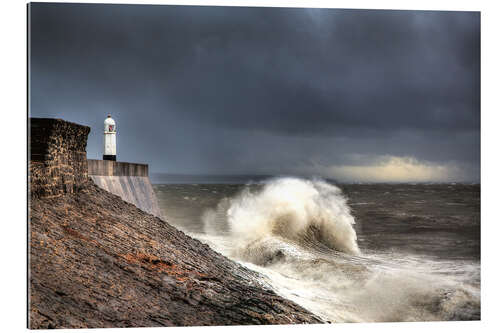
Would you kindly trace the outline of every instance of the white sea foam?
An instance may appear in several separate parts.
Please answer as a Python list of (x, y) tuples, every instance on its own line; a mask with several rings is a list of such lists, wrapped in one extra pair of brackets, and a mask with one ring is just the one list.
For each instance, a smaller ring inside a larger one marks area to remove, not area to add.
[[(292, 178), (278, 178), (257, 186), (249, 186), (232, 198), (223, 198), (216, 209), (209, 209), (203, 215), (204, 233), (195, 235), (218, 251), (263, 274), (266, 284), (272, 286), (277, 293), (298, 303), (327, 320), (340, 322), (394, 321), (448, 320), (453, 319), (477, 319), (480, 308), (479, 286), (469, 283), (469, 279), (478, 280), (470, 272), (478, 272), (478, 264), (439, 262), (429, 259), (396, 253), (367, 252), (361, 254), (353, 226), (355, 222), (345, 198), (339, 188), (320, 180), (307, 180)], [(461, 275), (457, 273), (457, 269), (465, 271)]]

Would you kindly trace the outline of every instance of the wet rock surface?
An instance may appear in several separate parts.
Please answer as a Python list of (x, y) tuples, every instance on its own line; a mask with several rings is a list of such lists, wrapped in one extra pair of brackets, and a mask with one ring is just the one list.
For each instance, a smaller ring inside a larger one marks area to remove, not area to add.
[(90, 179), (80, 187), (78, 191), (57, 196), (33, 196), (30, 203), (29, 296), (29, 328), (59, 328), (220, 325), (318, 323), (320, 319), (294, 303), (279, 296), (256, 279), (257, 274), (213, 251), (206, 245), (186, 235), (159, 218), (144, 212), (114, 195), (97, 187)]

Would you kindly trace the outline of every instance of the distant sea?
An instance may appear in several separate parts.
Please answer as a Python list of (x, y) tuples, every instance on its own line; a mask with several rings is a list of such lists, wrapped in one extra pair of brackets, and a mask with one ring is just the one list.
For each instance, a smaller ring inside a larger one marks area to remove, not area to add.
[(155, 173), (150, 173), (150, 179), (153, 184), (245, 184), (251, 182), (258, 182), (273, 178), (273, 176), (267, 175), (201, 175), (177, 174)]

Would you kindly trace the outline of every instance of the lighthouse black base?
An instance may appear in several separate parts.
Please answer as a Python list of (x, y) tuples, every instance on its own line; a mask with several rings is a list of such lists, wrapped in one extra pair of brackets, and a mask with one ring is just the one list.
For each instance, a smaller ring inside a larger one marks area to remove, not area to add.
[(103, 160), (117, 161), (116, 160), (116, 155), (103, 155)]

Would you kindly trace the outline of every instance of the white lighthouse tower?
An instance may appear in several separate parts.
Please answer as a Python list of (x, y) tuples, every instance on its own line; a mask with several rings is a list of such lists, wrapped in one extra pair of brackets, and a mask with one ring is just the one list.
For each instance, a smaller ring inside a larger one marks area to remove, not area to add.
[(116, 125), (114, 120), (112, 119), (109, 113), (104, 122), (104, 147), (103, 160), (107, 160), (116, 161)]

